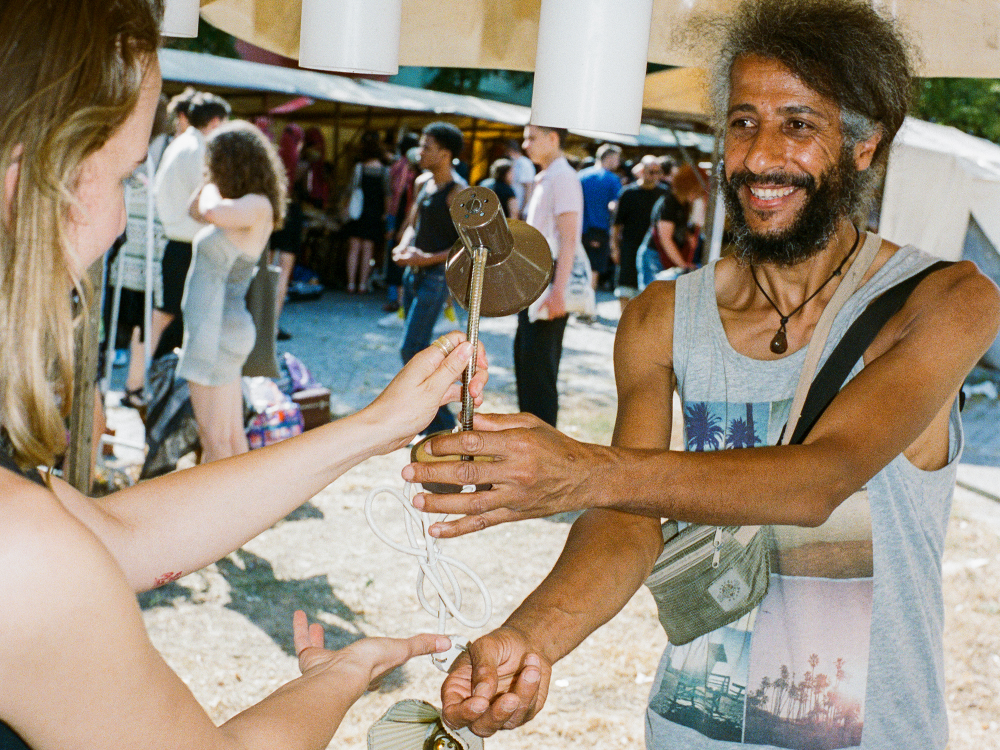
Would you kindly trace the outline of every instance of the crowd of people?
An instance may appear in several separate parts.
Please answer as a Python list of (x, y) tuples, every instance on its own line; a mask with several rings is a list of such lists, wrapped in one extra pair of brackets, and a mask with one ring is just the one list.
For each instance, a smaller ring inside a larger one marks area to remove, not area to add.
[[(534, 308), (519, 315), (515, 346), (519, 401), (540, 414), (478, 415), (474, 430), (433, 437), (426, 447), (431, 456), (490, 458), (411, 464), (402, 470), (406, 481), (478, 487), (475, 493), (414, 495), (416, 509), (456, 516), (430, 525), (430, 536), (459, 536), (501, 523), (582, 510), (553, 569), (499, 628), (476, 639), (456, 660), (442, 686), (443, 720), (483, 737), (522, 726), (543, 709), (554, 665), (621, 609), (655, 570), (680, 574), (663, 542), (701, 534), (698, 579), (654, 592), (662, 616), (713, 615), (687, 640), (667, 644), (645, 708), (646, 743), (651, 748), (787, 747), (946, 748), (948, 737), (944, 671), (941, 555), (962, 443), (959, 389), (1000, 330), (1000, 291), (970, 262), (945, 263), (913, 246), (900, 247), (860, 227), (914, 89), (911, 48), (892, 20), (865, 0), (744, 0), (711, 27), (714, 98), (724, 159), (720, 177), (735, 252), (699, 267), (696, 208), (705, 178), (643, 157), (633, 186), (612, 190), (620, 154), (606, 147), (582, 177), (565, 157), (565, 131), (530, 124), (495, 175), (515, 193), (508, 206), (547, 238), (555, 263), (553, 280)], [(336, 652), (323, 649), (323, 629), (296, 611), (292, 631), (302, 675), (217, 727), (151, 644), (134, 595), (217, 561), (277, 522), (359, 462), (406, 446), (460, 397), (462, 372), (477, 357), (470, 393), (480, 404), (488, 373), (486, 357), (455, 331), (429, 345), (426, 321), (440, 312), (440, 265), (453, 228), (444, 216), (466, 176), (454, 161), (463, 148), (462, 132), (443, 122), (425, 127), (406, 166), (385, 170), (363, 157), (352, 194), (358, 292), (365, 253), (365, 191), (391, 216), (407, 321), (402, 370), (364, 410), (248, 455), (222, 435), (218, 449), (231, 455), (93, 500), (55, 475), (74, 387), (74, 293), (84, 309), (95, 301), (86, 270), (122, 238), (126, 184), (151, 184), (164, 245), (153, 335), (163, 342), (183, 323), (180, 368), (201, 391), (191, 397), (230, 422), (229, 388), (249, 341), (243, 296), (251, 269), (285, 216), (288, 184), (306, 209), (336, 200), (325, 177), (323, 139), (288, 127), (276, 147), (258, 126), (230, 119), (226, 102), (202, 93), (170, 104), (175, 123), (169, 144), (158, 131), (160, 0), (52, 0), (0, 5), (0, 201), (0, 362), (0, 749), (148, 747), (325, 748), (351, 705), (381, 676), (415, 656), (450, 649), (443, 635), (362, 639)], [(619, 413), (610, 447), (580, 443), (556, 430), (558, 372), (571, 267), (585, 251), (617, 261), (619, 287), (647, 286), (625, 305), (614, 346)], [(841, 350), (842, 341), (861, 346), (848, 359), (849, 379), (790, 440), (782, 437), (798, 410), (802, 370)], [(725, 536), (738, 526), (761, 540), (764, 587), (751, 609), (734, 611), (750, 587)], [(869, 338), (860, 337), (854, 322), (902, 291), (906, 291)], [(670, 450), (675, 395), (682, 411), (686, 451)]]
[[(344, 247), (344, 288), (349, 295), (369, 295), (376, 283), (387, 291), (383, 309), (404, 319), (399, 353), (404, 364), (429, 343), (438, 318), (452, 303), (444, 275), (446, 256), (457, 238), (448, 210), (457, 191), (468, 184), (469, 166), (462, 159), (465, 144), (461, 130), (445, 122), (432, 123), (419, 134), (403, 129), (391, 149), (377, 130), (358, 131), (344, 179), (338, 187), (320, 129), (287, 122), (276, 136), (272, 119), (263, 117), (235, 129), (254, 134), (267, 153), (248, 154), (282, 193), (282, 210), (272, 209), (272, 230), (264, 242), (280, 271), (274, 311), (279, 321), (293, 275), (300, 271), (308, 227), (338, 224)], [(675, 170), (671, 157), (644, 156), (636, 163), (625, 161), (620, 147), (605, 143), (596, 148), (596, 158), (578, 159), (562, 152), (565, 133), (529, 127), (523, 141), (509, 140), (480, 183), (497, 193), (506, 217), (527, 221), (544, 233), (556, 262), (553, 285), (543, 300), (521, 315), (514, 347), (520, 408), (555, 425), (558, 411), (557, 383), (562, 339), (567, 317), (566, 286), (581, 245), (590, 267), (591, 287), (613, 289), (623, 306), (653, 280), (697, 267), (709, 178), (703, 171), (686, 164)], [(144, 270), (147, 191), (152, 191), (156, 222), (152, 314), (149, 349), (154, 359), (177, 348), (182, 353), (178, 373), (190, 383), (203, 460), (214, 460), (249, 449), (241, 435), (240, 360), (252, 349), (254, 329), (240, 300), (261, 253), (227, 253), (232, 262), (213, 266), (207, 261), (218, 239), (246, 229), (229, 227), (204, 238), (201, 263), (192, 266), (196, 238), (221, 212), (198, 209), (214, 192), (204, 191), (208, 146), (232, 116), (229, 104), (218, 96), (190, 88), (160, 105), (149, 158), (130, 179), (131, 224), (123, 237), (128, 268)], [(119, 293), (117, 345), (130, 351), (123, 405), (144, 408), (144, 273), (132, 273)], [(207, 344), (208, 320), (213, 332), (212, 360), (221, 364), (214, 377), (194, 367), (189, 349)], [(225, 304), (204, 301), (206, 279), (226, 276)], [(452, 429), (455, 417), (443, 406), (429, 431)], [(231, 127), (219, 143), (234, 144)], [(278, 341), (292, 337), (279, 326)], [(267, 194), (255, 186), (252, 195)]]
[[(686, 163), (676, 169), (670, 156), (643, 155), (636, 163), (624, 161), (621, 147), (607, 142), (598, 146), (594, 157), (576, 158), (564, 151), (566, 130), (527, 126), (523, 143), (512, 141), (506, 145), (506, 155), (491, 163), (489, 176), (478, 183), (496, 192), (507, 217), (523, 220), (541, 231), (550, 246), (555, 264), (554, 281), (541, 300), (519, 315), (514, 354), (519, 409), (555, 426), (558, 413), (558, 371), (567, 316), (566, 298), (570, 272), (577, 261), (577, 246), (583, 247), (589, 267), (591, 287), (612, 289), (622, 308), (654, 279), (669, 279), (700, 266), (704, 240), (702, 232), (708, 195), (708, 175), (704, 170)], [(574, 309), (584, 321), (592, 322), (592, 314)]]

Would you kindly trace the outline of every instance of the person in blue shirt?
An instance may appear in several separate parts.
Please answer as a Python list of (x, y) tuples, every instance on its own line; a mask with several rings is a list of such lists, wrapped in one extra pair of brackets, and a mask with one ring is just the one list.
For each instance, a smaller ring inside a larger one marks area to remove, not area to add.
[(622, 188), (622, 183), (617, 173), (621, 160), (622, 151), (618, 146), (611, 144), (602, 144), (596, 152), (596, 164), (581, 171), (579, 175), (584, 197), (582, 241), (590, 261), (593, 274), (592, 283), (595, 289), (599, 277), (607, 270), (610, 252), (610, 234), (612, 211), (611, 205), (617, 198)]

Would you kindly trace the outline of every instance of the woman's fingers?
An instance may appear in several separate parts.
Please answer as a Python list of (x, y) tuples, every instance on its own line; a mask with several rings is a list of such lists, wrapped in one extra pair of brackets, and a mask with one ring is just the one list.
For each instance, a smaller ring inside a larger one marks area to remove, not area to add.
[(321, 660), (325, 643), (325, 633), (321, 624), (317, 623), (309, 624), (307, 616), (303, 610), (296, 610), (293, 615), (293, 642), (296, 654), (299, 659), (300, 670), (304, 673), (312, 666), (316, 664), (318, 659)]
[(373, 638), (357, 642), (357, 647), (369, 647), (375, 649), (373, 657), (369, 688), (372, 689), (388, 673), (415, 657), (447, 651), (451, 646), (451, 640), (446, 636), (427, 633), (423, 633), (405, 639), (387, 638)]
[(296, 610), (293, 615), (293, 639), (296, 656), (300, 655), (303, 650), (311, 646), (310, 637), (310, 630), (306, 614), (301, 610)]

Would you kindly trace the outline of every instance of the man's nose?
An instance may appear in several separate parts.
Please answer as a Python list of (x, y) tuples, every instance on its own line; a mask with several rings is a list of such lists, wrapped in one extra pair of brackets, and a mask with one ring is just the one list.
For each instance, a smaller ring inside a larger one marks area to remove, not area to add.
[(760, 127), (750, 140), (743, 161), (745, 167), (754, 174), (764, 174), (781, 169), (786, 166), (787, 150), (787, 141), (777, 129)]

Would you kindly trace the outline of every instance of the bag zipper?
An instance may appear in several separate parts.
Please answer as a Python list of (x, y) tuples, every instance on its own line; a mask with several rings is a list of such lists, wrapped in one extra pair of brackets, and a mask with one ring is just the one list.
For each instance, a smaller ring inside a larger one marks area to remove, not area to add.
[[(680, 559), (668, 564), (659, 570), (654, 570), (647, 579), (646, 586), (653, 586), (691, 568), (710, 557), (719, 557), (724, 528), (707, 526), (690, 535), (683, 549), (674, 554), (682, 555)], [(705, 546), (690, 555), (683, 554), (689, 548), (700, 544), (709, 537), (715, 535), (712, 546)], [(712, 567), (718, 567), (717, 563)]]

